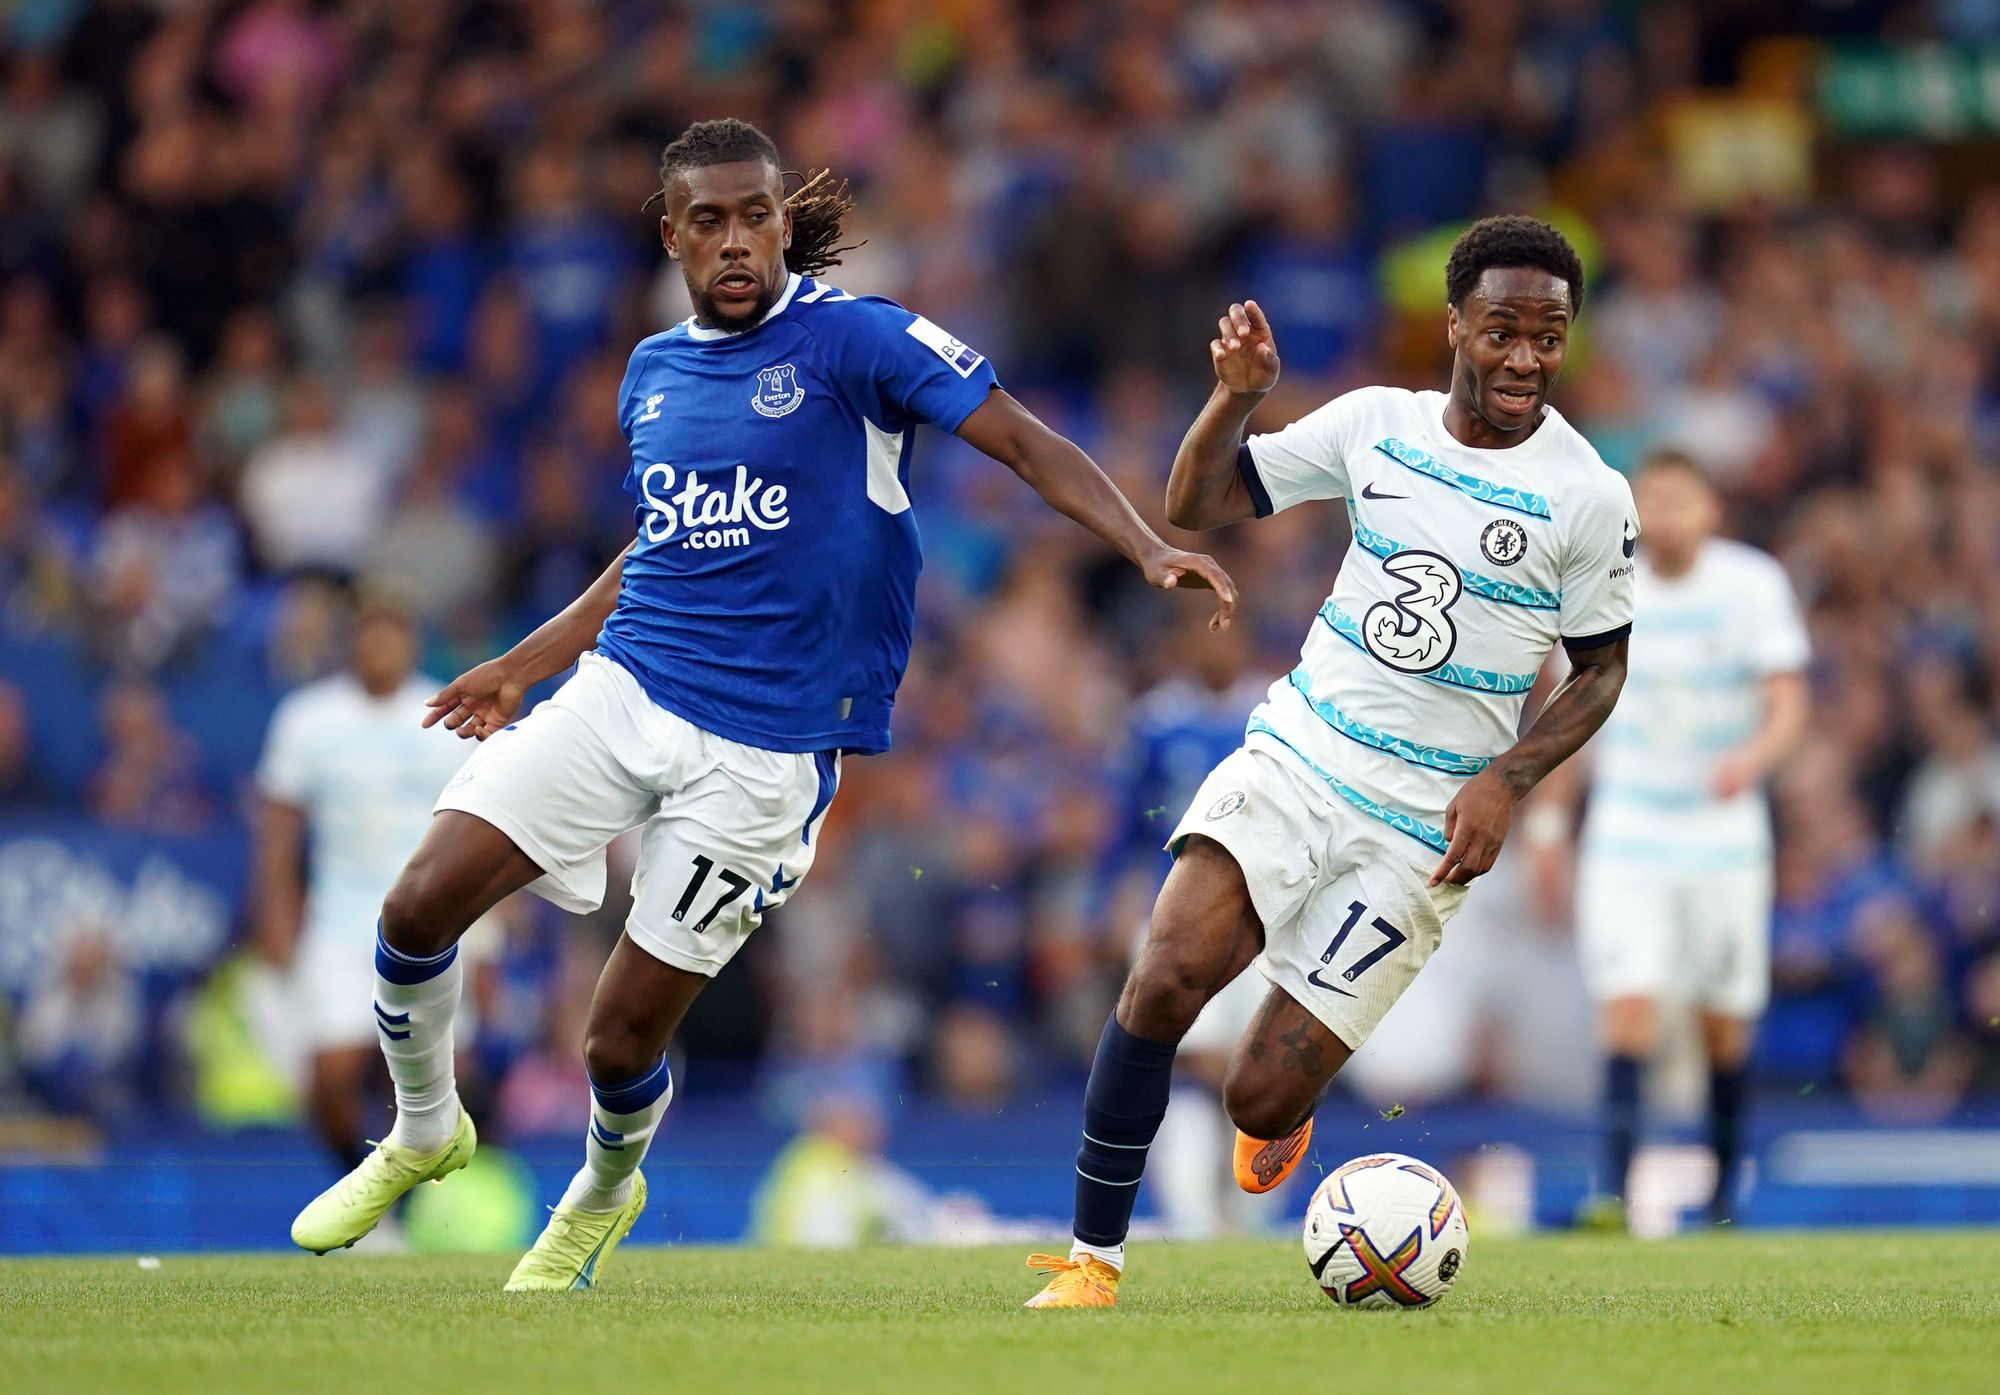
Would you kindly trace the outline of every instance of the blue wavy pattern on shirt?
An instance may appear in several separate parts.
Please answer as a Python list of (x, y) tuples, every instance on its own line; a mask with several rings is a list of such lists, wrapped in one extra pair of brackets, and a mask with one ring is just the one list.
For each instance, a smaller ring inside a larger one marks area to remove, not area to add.
[(1328, 701), (1316, 697), (1311, 690), (1309, 676), (1302, 667), (1289, 674), (1290, 683), (1320, 719), (1339, 734), (1357, 743), (1396, 757), (1408, 763), (1452, 775), (1469, 776), (1477, 773), (1491, 762), (1491, 757), (1466, 755), (1422, 744), (1383, 731), (1353, 718)]
[(1374, 449), (1415, 473), (1448, 486), (1491, 505), (1543, 520), (1552, 519), (1549, 501), (1545, 496), (1492, 482), (1459, 472), (1426, 452), (1392, 437), (1378, 442)]
[[(1561, 594), (1505, 581), (1462, 569), (1460, 573), (1466, 590), (1487, 600), (1531, 609), (1560, 611)], [(1355, 540), (1363, 549), (1381, 559), (1409, 549), (1409, 545), (1389, 538), (1367, 527), (1356, 517), (1353, 522)]]
[[(1507, 695), (1525, 693), (1533, 687), (1534, 673), (1506, 674), (1448, 662), (1435, 669), (1422, 674), (1408, 673), (1386, 664), (1380, 664), (1387, 671), (1407, 677), (1467, 690)], [(1362, 637), (1359, 623), (1329, 599), (1321, 608), (1318, 618), (1342, 638), (1374, 660)]]
[(1261, 718), (1252, 716), (1247, 727), (1248, 733), (1264, 733), (1291, 751), (1342, 798), (1364, 813), (1441, 852), (1447, 850), (1448, 842), (1440, 829), (1404, 812), (1385, 806), (1355, 790), (1321, 767), (1288, 741)]

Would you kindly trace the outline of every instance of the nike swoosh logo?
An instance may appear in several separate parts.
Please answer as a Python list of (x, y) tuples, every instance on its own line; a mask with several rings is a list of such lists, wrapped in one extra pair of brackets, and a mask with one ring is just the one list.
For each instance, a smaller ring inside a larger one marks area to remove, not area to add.
[(1375, 492), (1371, 483), (1364, 484), (1361, 494), (1362, 498), (1370, 500), (1406, 500), (1409, 496)]
[(594, 1287), (594, 1273), (600, 1259), (611, 1239), (611, 1233), (607, 1233), (586, 1259), (572, 1285), (572, 1290), (586, 1290)]
[(1358, 998), (1357, 994), (1323, 981), (1320, 977), (1318, 970), (1313, 970), (1307, 976), (1308, 982), (1319, 988), (1352, 998)]

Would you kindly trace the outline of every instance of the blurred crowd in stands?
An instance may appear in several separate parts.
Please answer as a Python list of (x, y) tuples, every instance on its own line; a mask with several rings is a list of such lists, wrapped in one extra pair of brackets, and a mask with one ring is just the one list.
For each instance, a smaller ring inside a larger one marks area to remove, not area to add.
[[(263, 715), (286, 689), (339, 663), (345, 586), (378, 580), (413, 599), (437, 679), (491, 654), (572, 598), (631, 535), (613, 396), (632, 343), (688, 313), (645, 200), (660, 146), (692, 118), (734, 113), (765, 124), (799, 169), (832, 166), (860, 200), (840, 286), (902, 299), (988, 354), (1008, 387), (1093, 452), (1157, 524), (1172, 448), (1205, 392), (1207, 338), (1229, 299), (1257, 296), (1273, 318), (1286, 372), (1259, 425), (1272, 428), (1358, 383), (1443, 387), (1441, 245), (1474, 215), (1540, 211), (1576, 236), (1593, 278), (1560, 406), (1621, 469), (1657, 442), (1691, 450), (1727, 488), (1734, 530), (1784, 559), (1811, 614), (1813, 735), (1773, 791), (1782, 845), (1774, 1007), (1761, 1052), (1767, 1079), (1843, 1086), (1882, 1111), (1941, 1118), (1969, 1091), (2000, 1086), (2000, 189), (1962, 182), (1944, 151), (1913, 144), (1817, 149), (1808, 198), (1696, 198), (1664, 135), (1664, 114), (1692, 92), (1731, 89), (1797, 6), (1556, 0), (779, 0), (765, 4), (564, 0), (31, 0), (8, 7), (0, 83), (0, 794), (8, 811), (174, 836), (240, 828)], [(1179, 809), (1136, 808), (1123, 775), (1136, 698), (1179, 674), (1216, 688), (1287, 668), (1345, 542), (1338, 510), (1303, 510), (1214, 539), (1247, 598), (1230, 653), (1203, 662), (1198, 598), (1159, 596), (990, 461), (937, 437), (920, 442), (914, 493), (927, 554), (919, 641), (889, 757), (853, 762), (810, 887), (715, 987), (689, 1027), (690, 1054), (755, 1070), (776, 1102), (926, 1088), (967, 1103), (1014, 1097), (1087, 1056), (1161, 863), (1133, 822), (1169, 828)], [(179, 1099), (223, 1028), (183, 994), (154, 1032), (114, 932), (81, 923), (10, 997), (0, 1059), (18, 1103), (115, 1112), (140, 1056), (165, 1040)], [(580, 1011), (622, 907), (583, 924), (523, 901), (481, 970), (479, 1059), (517, 1129), (573, 1129)], [(2000, 39), (1994, 6), (1937, 2), (1823, 7), (1827, 20), (1907, 38)], [(1487, 912), (1524, 940), (1559, 940), (1563, 909), (1500, 877)], [(1468, 1059), (1451, 1088), (1513, 1089)]]

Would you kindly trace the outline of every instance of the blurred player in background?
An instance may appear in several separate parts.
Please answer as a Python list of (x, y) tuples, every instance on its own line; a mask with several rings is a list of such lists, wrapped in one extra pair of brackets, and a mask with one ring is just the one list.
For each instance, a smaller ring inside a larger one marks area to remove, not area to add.
[[(1168, 516), (1180, 527), (1211, 529), (1318, 499), (1345, 499), (1354, 537), (1331, 595), (1311, 624), (1299, 664), (1251, 715), (1244, 743), (1210, 774), (1170, 839), (1177, 857), (1155, 909), (1146, 944), (1101, 1039), (1086, 1092), (1071, 1255), (1030, 1257), (1051, 1278), (1029, 1307), (1099, 1307), (1114, 1304), (1137, 1187), (1167, 1104), (1175, 1050), (1206, 1003), (1253, 961), (1271, 984), (1227, 1071), (1224, 1103), (1239, 1132), (1235, 1174), (1246, 1192), (1273, 1190), (1304, 1157), (1320, 1095), (1433, 954), (1470, 881), (1493, 866), (1517, 802), (1596, 731), (1618, 700), (1632, 615), (1632, 551), (1637, 531), (1628, 485), (1548, 403), (1585, 289), (1580, 259), (1558, 231), (1532, 218), (1481, 220), (1453, 246), (1446, 268), (1447, 333), (1454, 352), (1449, 394), (1368, 387), (1337, 398), (1279, 432), (1243, 439), (1248, 421), (1280, 375), (1272, 328), (1255, 303), (1232, 305), (1209, 348), (1218, 384), (1179, 448), (1169, 485)], [(1561, 642), (1574, 669), (1521, 736), (1521, 707), (1545, 658)]]
[[(892, 704), (908, 658), (920, 555), (908, 491), (914, 428), (928, 422), (1011, 467), (1053, 507), (1084, 524), (1161, 587), (1211, 586), (1221, 594), (1216, 626), (1227, 626), (1234, 585), (1212, 558), (1168, 547), (1088, 457), (1001, 390), (987, 359), (932, 322), (882, 298), (854, 296), (815, 277), (837, 263), (845, 193), (813, 179), (788, 197), (777, 147), (749, 124), (727, 119), (692, 125), (661, 156), (661, 242), (683, 271), (695, 315), (635, 349), (614, 407), (627, 445), (637, 538), (582, 596), (506, 654), (464, 674), (433, 697), (430, 720), (486, 743), (439, 799), (437, 815), (384, 903), (376, 950), (375, 1007), (399, 1107), (390, 1137), (294, 1220), (293, 1241), (319, 1253), (355, 1242), (409, 1188), (464, 1167), (477, 1137), (456, 1093), (451, 1057), (458, 939), (482, 912), (525, 885), (570, 910), (594, 910), (604, 897), (606, 844), (643, 825), (631, 915), (597, 985), (583, 1044), (592, 1097), (583, 1164), (508, 1289), (587, 1289), (646, 1205), (639, 1165), (672, 1096), (664, 1049), (696, 996), (808, 873), (844, 754), (887, 750)], [(575, 665), (578, 670), (548, 702), (514, 722), (525, 690)]]
[[(1250, 630), (1239, 622), (1221, 635), (1210, 632), (1197, 615), (1186, 618), (1173, 634), (1173, 673), (1135, 701), (1123, 766), (1119, 805), (1124, 816), (1106, 853), (1103, 884), (1115, 915), (1124, 912), (1128, 892), (1139, 892), (1149, 907), (1173, 861), (1163, 848), (1163, 834), (1212, 769), (1241, 744), (1244, 721), (1269, 686), (1269, 676), (1252, 672)], [(1233, 1132), (1221, 1100), (1229, 1053), (1249, 1023), (1262, 997), (1262, 979), (1247, 969), (1206, 1005), (1182, 1041), (1175, 1063), (1175, 1088), (1159, 1134), (1160, 1154), (1154, 1181), (1170, 1235), (1189, 1240), (1255, 1228), (1266, 1206), (1233, 1186), (1230, 1161)], [(1124, 926), (1113, 925), (1112, 939), (1125, 942)], [(1138, 918), (1139, 942), (1143, 942), (1144, 918)]]
[[(1773, 881), (1772, 833), (1762, 787), (1806, 727), (1808, 639), (1798, 602), (1779, 562), (1755, 548), (1717, 536), (1722, 500), (1693, 460), (1675, 451), (1650, 455), (1635, 476), (1635, 498), (1644, 532), (1636, 579), (1635, 646), (1623, 700), (1590, 751), (1588, 807), (1581, 842), (1575, 911), (1580, 953), (1606, 1051), (1604, 1196), (1587, 1203), (1581, 1219), (1594, 1226), (1620, 1226), (1640, 1120), (1644, 1066), (1659, 1044), (1662, 1001), (1687, 1001), (1696, 1008), (1709, 1068), (1709, 1137), (1718, 1168), (1708, 1219), (1727, 1221), (1735, 1198), (1748, 1061), (1755, 1025), (1768, 1000)], [(1562, 859), (1568, 798), (1584, 776), (1574, 772), (1544, 792), (1525, 822), (1542, 858)]]
[(374, 917), (415, 841), (421, 839), (440, 791), (464, 763), (467, 749), (445, 731), (422, 728), (418, 720), (439, 684), (416, 671), (417, 637), (411, 616), (387, 592), (369, 591), (356, 608), (346, 671), (296, 689), (275, 710), (256, 777), (260, 808), (255, 855), (260, 947), (290, 971), (294, 1022), (309, 1055), (307, 1099), (312, 1126), (346, 1171), (368, 1154), (363, 1117), (365, 1086), (378, 1057), (371, 953)]

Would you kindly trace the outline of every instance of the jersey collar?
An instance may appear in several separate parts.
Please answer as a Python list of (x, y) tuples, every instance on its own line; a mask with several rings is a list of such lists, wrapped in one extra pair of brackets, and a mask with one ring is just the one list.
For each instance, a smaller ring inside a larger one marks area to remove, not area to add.
[(759, 320), (741, 330), (733, 331), (700, 325), (693, 315), (683, 322), (691, 339), (700, 342), (708, 342), (738, 338), (755, 330), (784, 312), (801, 284), (802, 278), (796, 273), (788, 272), (786, 285), (779, 298)]

